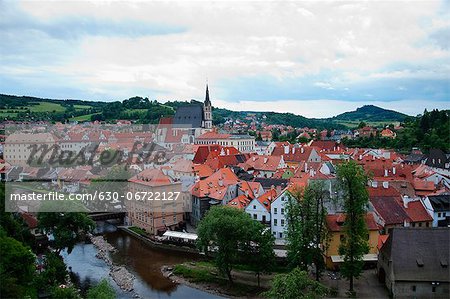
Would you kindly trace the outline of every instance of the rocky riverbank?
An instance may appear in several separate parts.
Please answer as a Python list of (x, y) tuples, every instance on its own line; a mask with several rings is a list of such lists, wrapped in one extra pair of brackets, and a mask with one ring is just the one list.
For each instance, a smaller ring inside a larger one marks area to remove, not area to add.
[(133, 291), (133, 283), (134, 277), (125, 267), (121, 266), (114, 265), (112, 261), (109, 256), (109, 253), (113, 253), (117, 250), (102, 237), (104, 236), (96, 236), (90, 235), (89, 237), (92, 244), (96, 247), (98, 251), (96, 257), (103, 260), (110, 268), (109, 274), (116, 283), (121, 289), (129, 292)]

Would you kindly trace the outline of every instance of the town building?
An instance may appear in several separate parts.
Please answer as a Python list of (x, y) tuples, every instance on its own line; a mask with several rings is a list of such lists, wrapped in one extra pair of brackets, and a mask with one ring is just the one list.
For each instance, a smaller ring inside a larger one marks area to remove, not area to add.
[[(326, 216), (326, 225), (328, 234), (327, 237), (327, 241), (324, 245), (326, 249), (324, 255), (327, 269), (338, 270), (340, 264), (344, 261), (344, 257), (339, 254), (339, 248), (342, 242), (345, 238), (344, 226), (346, 217), (345, 214), (339, 213), (337, 214), (331, 214)], [(362, 257), (365, 263), (376, 263), (377, 259), (377, 247), (379, 235), (378, 226), (372, 213), (366, 213), (365, 218), (366, 224), (369, 232), (367, 238), (369, 245), (369, 252)]]
[(204, 145), (211, 145), (216, 144), (224, 146), (230, 146), (234, 147), (238, 150), (243, 153), (247, 153), (254, 152), (255, 146), (255, 138), (247, 134), (226, 134), (214, 132), (208, 132), (198, 136), (195, 140), (195, 144)]
[(386, 242), (381, 248), (378, 257), (377, 271), (380, 282), (385, 284), (393, 298), (448, 298), (450, 290), (449, 288), (450, 282), (449, 257), (450, 247), (450, 228), (394, 228), (388, 238)]

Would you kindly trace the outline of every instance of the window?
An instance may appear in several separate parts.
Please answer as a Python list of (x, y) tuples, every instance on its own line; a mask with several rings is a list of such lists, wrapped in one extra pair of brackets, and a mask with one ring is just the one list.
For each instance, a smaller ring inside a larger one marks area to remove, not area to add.
[(253, 209), (256, 209), (256, 205), (253, 205)]
[(283, 219), (281, 219), (281, 226), (284, 226), (285, 224), (285, 220)]
[(435, 293), (436, 291), (436, 287), (434, 285), (432, 288), (432, 292)]
[(426, 225), (426, 227), (429, 227), (429, 222), (427, 222)]
[(277, 226), (277, 219), (274, 219), (274, 226)]
[(277, 208), (274, 208), (274, 214), (277, 214)]
[(422, 227), (422, 223), (417, 224), (420, 226), (418, 227)]
[(416, 286), (414, 284), (412, 287), (412, 291), (415, 292), (416, 292)]
[(441, 213), (438, 213), (438, 217), (441, 217)]
[(284, 215), (284, 208), (281, 208), (281, 214)]
[(283, 233), (280, 232), (279, 234), (279, 238), (283, 238)]
[(253, 217), (256, 221), (257, 217), (257, 214), (253, 214)]
[(444, 212), (443, 215), (443, 217), (446, 217), (446, 212)]
[(412, 227), (415, 227), (415, 223), (412, 223)]

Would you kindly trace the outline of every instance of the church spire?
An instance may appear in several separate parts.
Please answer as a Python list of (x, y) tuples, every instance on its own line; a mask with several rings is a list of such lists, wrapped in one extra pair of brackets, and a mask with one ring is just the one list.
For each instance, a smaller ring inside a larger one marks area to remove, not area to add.
[(208, 84), (206, 84), (206, 90), (205, 103), (204, 101), (205, 105), (211, 105), (210, 99), (209, 97), (209, 93)]

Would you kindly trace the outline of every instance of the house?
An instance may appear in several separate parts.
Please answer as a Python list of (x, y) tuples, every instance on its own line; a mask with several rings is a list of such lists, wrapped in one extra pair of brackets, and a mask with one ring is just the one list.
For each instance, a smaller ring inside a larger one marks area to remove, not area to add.
[(394, 228), (392, 231), (385, 244), (381, 247), (378, 258), (377, 270), (379, 279), (389, 290), (392, 298), (448, 298), (450, 290), (449, 288), (450, 282), (449, 257), (450, 247), (450, 228), (427, 228), (423, 229), (411, 228)]
[(271, 189), (258, 197), (253, 199), (248, 205), (245, 209), (245, 212), (249, 214), (252, 218), (265, 224), (270, 224), (271, 220), (271, 205), (272, 201), (276, 198), (277, 193), (275, 189)]
[(255, 176), (260, 177), (269, 178), (273, 177), (277, 170), (287, 167), (282, 156), (255, 155), (254, 155), (245, 162), (248, 166), (250, 171), (249, 172), (254, 174)]
[(224, 134), (215, 132), (207, 132), (199, 136), (195, 140), (195, 144), (207, 145), (212, 144), (216, 144), (224, 146), (229, 146), (234, 147), (243, 153), (248, 153), (254, 151), (255, 143), (255, 137), (245, 134)]
[[(341, 243), (345, 238), (344, 224), (346, 218), (345, 214), (338, 213), (336, 214), (330, 214), (326, 216), (327, 237), (328, 241), (324, 245), (326, 248), (324, 256), (325, 256), (326, 267), (329, 269), (335, 270), (339, 268), (339, 264), (344, 261), (344, 257), (339, 255), (339, 248)], [(377, 261), (377, 248), (379, 237), (379, 228), (375, 220), (373, 213), (368, 212), (365, 216), (365, 220), (369, 233), (367, 237), (369, 245), (369, 252), (363, 256), (363, 260), (368, 263), (373, 263)]]
[(365, 126), (365, 127), (358, 129), (358, 136), (361, 137), (367, 137), (376, 136), (377, 132), (377, 129), (369, 126)]
[(450, 161), (446, 154), (441, 150), (439, 149), (430, 149), (430, 150), (427, 156), (425, 164), (431, 167), (441, 169), (450, 170)]
[(376, 222), (383, 228), (385, 233), (389, 233), (394, 227), (410, 227), (431, 227), (432, 219), (421, 202), (421, 201), (412, 199), (408, 197), (402, 197), (399, 192), (389, 185), (389, 182), (383, 182), (383, 187), (378, 187), (377, 182), (372, 182), (373, 186), (368, 188), (369, 194), (369, 204), (370, 210), (374, 212)]
[(277, 241), (283, 243), (285, 238), (287, 227), (287, 221), (285, 213), (286, 211), (286, 206), (288, 202), (292, 195), (292, 188), (290, 191), (289, 187), (283, 190), (272, 202), (270, 206), (271, 213), (271, 217), (270, 221), (271, 225), (271, 230), (273, 235)]
[(394, 139), (396, 138), (396, 133), (389, 129), (390, 128), (386, 128), (382, 130), (380, 134), (382, 137)]
[(443, 193), (445, 194), (433, 195), (428, 196), (424, 199), (424, 203), (427, 209), (432, 216), (433, 220), (432, 227), (448, 227), (450, 224), (450, 193)]
[(192, 212), (190, 216), (190, 221), (195, 227), (212, 205), (225, 205), (230, 201), (238, 196), (238, 186), (239, 180), (235, 173), (229, 168), (220, 169), (210, 176), (202, 180), (195, 182), (190, 191), (192, 195)]
[(288, 166), (292, 166), (294, 167), (298, 166), (302, 162), (321, 162), (321, 157), (317, 151), (314, 147), (304, 146), (297, 147), (294, 145), (284, 145), (281, 147), (276, 147), (272, 153), (272, 156), (281, 156), (284, 160)]
[(155, 200), (159, 193), (159, 199), (163, 199), (168, 197), (170, 193), (180, 192), (181, 195), (182, 187), (181, 182), (175, 182), (168, 176), (158, 169), (146, 169), (129, 179), (129, 193), (138, 194), (146, 194), (154, 200), (138, 200), (137, 196), (135, 200), (126, 200), (127, 220), (128, 224), (143, 229), (152, 235), (161, 234), (167, 230), (173, 230), (183, 226), (184, 202), (178, 198), (177, 200)]

